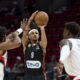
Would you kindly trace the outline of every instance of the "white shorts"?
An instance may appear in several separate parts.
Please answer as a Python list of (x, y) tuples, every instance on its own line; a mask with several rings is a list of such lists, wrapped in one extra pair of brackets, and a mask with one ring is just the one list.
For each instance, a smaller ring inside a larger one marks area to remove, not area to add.
[(3, 80), (4, 76), (4, 66), (1, 62), (0, 64), (0, 80)]
[(3, 77), (0, 76), (0, 80), (3, 80)]

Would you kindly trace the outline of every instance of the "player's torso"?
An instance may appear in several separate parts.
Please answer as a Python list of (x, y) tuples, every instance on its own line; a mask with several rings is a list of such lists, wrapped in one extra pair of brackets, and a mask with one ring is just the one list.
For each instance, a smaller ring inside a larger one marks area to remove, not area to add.
[(26, 67), (29, 73), (30, 71), (30, 74), (38, 74), (42, 72), (42, 61), (43, 59), (42, 52), (43, 54), (42, 49), (39, 43), (35, 44), (32, 46), (31, 43), (28, 43), (27, 47), (26, 45), (25, 56)]

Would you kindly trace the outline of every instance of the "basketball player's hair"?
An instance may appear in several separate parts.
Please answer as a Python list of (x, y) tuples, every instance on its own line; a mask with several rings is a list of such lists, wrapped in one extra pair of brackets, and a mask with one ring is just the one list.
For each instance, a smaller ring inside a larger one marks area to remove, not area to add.
[(74, 22), (69, 22), (65, 23), (65, 28), (70, 31), (70, 32), (73, 36), (74, 37), (79, 37), (80, 35), (80, 25), (78, 23)]
[(5, 27), (1, 26), (0, 27), (0, 43), (5, 41), (5, 37), (7, 32), (7, 29)]

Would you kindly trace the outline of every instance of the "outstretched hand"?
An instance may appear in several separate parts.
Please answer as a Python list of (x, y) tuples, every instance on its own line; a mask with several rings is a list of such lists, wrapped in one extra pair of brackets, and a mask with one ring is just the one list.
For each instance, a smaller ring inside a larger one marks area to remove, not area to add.
[(32, 22), (38, 11), (35, 11), (31, 16), (29, 19), (30, 20), (24, 19), (23, 20), (22, 22), (21, 20), (21, 28), (26, 31), (29, 30), (31, 22)]
[(24, 30), (28, 30), (28, 27), (26, 27), (28, 22), (27, 19), (23, 19), (21, 22), (21, 28)]

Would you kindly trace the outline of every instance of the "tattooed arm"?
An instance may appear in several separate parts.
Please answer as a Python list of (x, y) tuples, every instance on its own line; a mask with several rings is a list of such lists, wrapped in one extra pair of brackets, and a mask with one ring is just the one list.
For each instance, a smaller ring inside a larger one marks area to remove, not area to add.
[(69, 40), (65, 39), (64, 39), (60, 41), (59, 46), (60, 48), (64, 46), (64, 45), (68, 45), (70, 47), (70, 51), (72, 47), (72, 44)]

